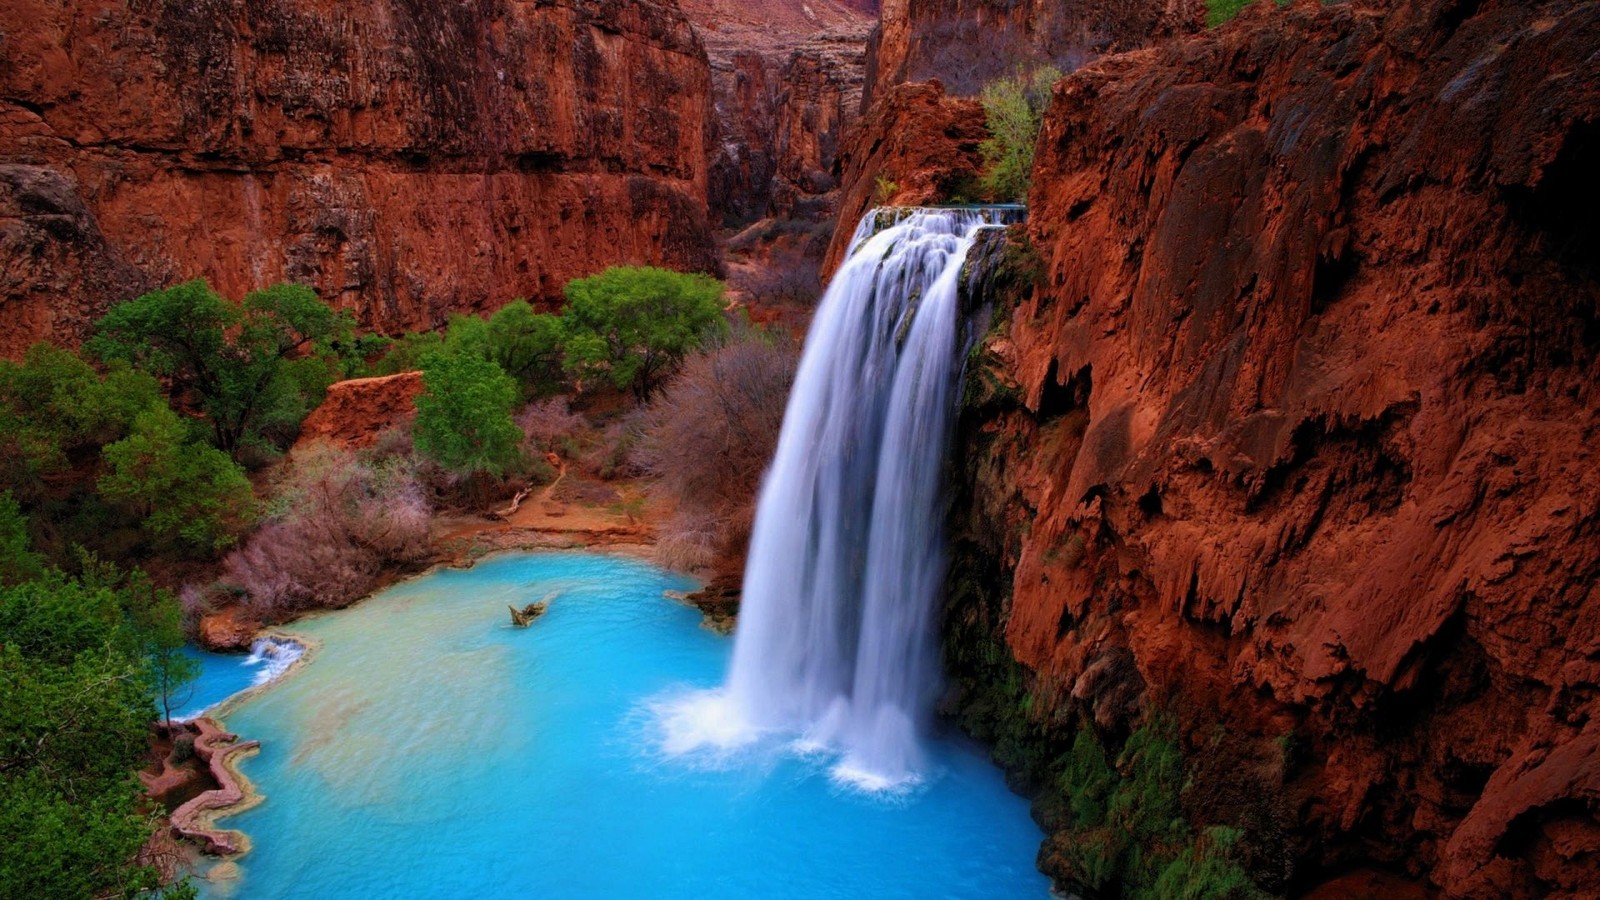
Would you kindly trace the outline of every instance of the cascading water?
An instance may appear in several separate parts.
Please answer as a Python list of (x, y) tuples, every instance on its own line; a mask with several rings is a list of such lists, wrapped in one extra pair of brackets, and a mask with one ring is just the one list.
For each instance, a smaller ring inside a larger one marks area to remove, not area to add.
[(790, 398), (776, 455), (760, 495), (731, 670), (723, 692), (699, 704), (687, 723), (668, 724), (668, 750), (741, 744), (766, 731), (799, 732), (803, 744), (841, 753), (834, 775), (866, 788), (891, 788), (915, 782), (922, 767), (917, 735), (940, 684), (934, 618), (944, 563), (939, 490), (960, 368), (958, 289), (963, 264), (979, 230), (1011, 217), (1006, 208), (875, 210), (858, 227), (848, 256), (819, 306)]

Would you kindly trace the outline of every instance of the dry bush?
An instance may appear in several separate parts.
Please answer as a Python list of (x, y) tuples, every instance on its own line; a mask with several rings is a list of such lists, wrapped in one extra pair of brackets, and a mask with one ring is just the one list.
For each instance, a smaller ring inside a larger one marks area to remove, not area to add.
[(562, 395), (528, 404), (516, 418), (516, 423), (524, 435), (523, 450), (527, 455), (539, 457), (552, 452), (560, 453), (575, 434), (583, 430), (586, 423), (582, 416), (571, 411), (568, 399)]
[[(748, 540), (757, 489), (773, 455), (798, 360), (798, 350), (792, 341), (748, 331), (716, 349), (693, 355), (645, 413), (640, 438), (632, 455), (638, 467), (656, 479), (657, 489), (670, 499), (678, 512), (663, 530), (661, 540), (662, 556), (707, 556), (702, 549), (709, 544), (713, 554), (741, 556)], [(708, 537), (708, 521), (714, 524), (714, 537)]]
[(426, 559), (430, 553), (428, 530), (431, 511), (426, 492), (409, 460), (396, 458), (372, 462), (349, 452), (332, 452), (298, 461), (283, 491), (284, 511), (264, 525), (224, 561), (223, 587), (244, 595), (248, 608), (264, 622), (280, 621), (306, 609), (345, 606), (372, 590), (385, 567), (414, 565)]
[(798, 254), (774, 254), (767, 264), (738, 280), (736, 286), (748, 294), (753, 302), (764, 306), (775, 307), (786, 306), (800, 308), (810, 308), (815, 306), (822, 292), (818, 261)]
[(203, 587), (193, 584), (186, 584), (179, 590), (180, 622), (186, 633), (192, 634), (196, 632), (202, 619), (217, 610), (209, 593)]
[(702, 511), (681, 511), (675, 514), (660, 527), (655, 550), (656, 559), (669, 568), (686, 571), (712, 565), (719, 558), (727, 539), (723, 520), (713, 513)]
[(636, 411), (608, 425), (597, 434), (591, 444), (583, 451), (579, 463), (589, 472), (604, 480), (634, 477), (646, 473), (646, 469), (639, 464), (637, 450), (643, 426), (642, 411)]

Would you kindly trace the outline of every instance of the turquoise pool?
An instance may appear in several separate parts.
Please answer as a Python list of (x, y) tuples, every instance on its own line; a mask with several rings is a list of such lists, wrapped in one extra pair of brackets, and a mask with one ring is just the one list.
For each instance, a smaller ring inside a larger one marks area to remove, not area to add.
[[(385, 591), (356, 608), (315, 618), (294, 626), (318, 647), (294, 675), (244, 701), (225, 717), (229, 729), (262, 742), (262, 751), (240, 767), (266, 797), (265, 803), (220, 823), (249, 833), (255, 849), (238, 861), (238, 876), (202, 885), (209, 896), (261, 897), (800, 898), (1045, 898), (1049, 883), (1033, 866), (1041, 834), (982, 749), (954, 736), (930, 742), (928, 777), (911, 793), (876, 795), (849, 790), (828, 777), (833, 760), (783, 743), (757, 744), (711, 758), (673, 754), (656, 710), (721, 683), (733, 643), (700, 627), (699, 612), (663, 597), (690, 584), (638, 560), (565, 552), (498, 556), (465, 571), (441, 571)], [(552, 594), (549, 613), (524, 631), (510, 627), (507, 608)]]

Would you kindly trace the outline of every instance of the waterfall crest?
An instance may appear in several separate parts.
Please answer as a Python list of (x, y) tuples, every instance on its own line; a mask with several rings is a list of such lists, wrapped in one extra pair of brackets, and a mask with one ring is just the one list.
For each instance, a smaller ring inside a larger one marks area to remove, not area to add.
[(695, 739), (723, 745), (759, 732), (798, 733), (803, 746), (839, 753), (836, 776), (867, 788), (890, 788), (915, 782), (922, 766), (917, 737), (941, 684), (935, 627), (944, 560), (940, 490), (960, 371), (958, 290), (963, 264), (979, 229), (1012, 218), (1013, 210), (976, 208), (873, 211), (864, 218), (810, 328), (774, 459), (759, 498), (731, 669), (714, 716), (702, 709)]

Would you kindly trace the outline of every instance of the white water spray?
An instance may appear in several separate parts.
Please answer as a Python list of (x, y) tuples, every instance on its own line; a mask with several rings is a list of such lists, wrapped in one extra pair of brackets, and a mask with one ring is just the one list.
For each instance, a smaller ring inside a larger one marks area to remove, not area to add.
[(727, 749), (771, 731), (798, 733), (805, 748), (829, 748), (841, 756), (834, 775), (862, 787), (881, 790), (915, 783), (922, 768), (918, 737), (941, 684), (936, 637), (938, 594), (944, 571), (941, 484), (960, 371), (958, 290), (963, 264), (979, 229), (1001, 220), (1009, 211), (990, 209), (918, 209), (898, 211), (892, 224), (879, 230), (879, 213), (869, 213), (857, 229), (849, 255), (824, 296), (806, 342), (775, 458), (760, 495), (731, 670), (723, 694), (679, 710), (694, 723), (668, 724), (678, 748), (694, 745), (684, 734), (698, 732), (703, 742)]

